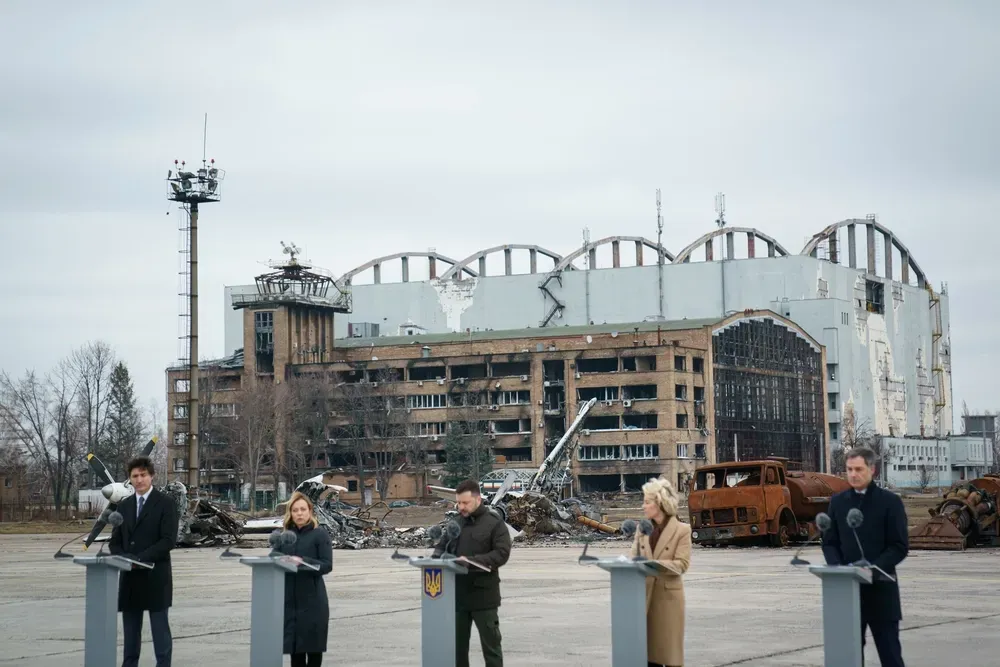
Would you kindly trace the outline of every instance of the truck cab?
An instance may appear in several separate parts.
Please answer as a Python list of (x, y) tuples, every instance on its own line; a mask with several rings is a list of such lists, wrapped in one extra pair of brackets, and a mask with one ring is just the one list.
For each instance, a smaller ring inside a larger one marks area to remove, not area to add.
[(785, 546), (798, 530), (792, 508), (792, 498), (786, 483), (786, 470), (783, 462), (772, 460), (720, 463), (699, 468), (690, 482), (689, 511), (693, 542), (706, 545), (725, 544), (768, 536), (774, 546)]

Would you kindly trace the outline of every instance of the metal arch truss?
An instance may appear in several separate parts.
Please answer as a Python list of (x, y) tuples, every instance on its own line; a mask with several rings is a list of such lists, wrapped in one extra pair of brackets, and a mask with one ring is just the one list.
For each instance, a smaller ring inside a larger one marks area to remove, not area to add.
[[(398, 259), (403, 263), (403, 282), (409, 282), (409, 265), (408, 261), (410, 257), (427, 257), (431, 279), (436, 278), (436, 262), (441, 261), (453, 267), (458, 264), (456, 260), (433, 251), (415, 251), (413, 252), (402, 252), (375, 258), (343, 274), (336, 282), (339, 287), (351, 284), (354, 277), (370, 268), (375, 269), (375, 284), (381, 284), (380, 268), (383, 263)], [(462, 265), (461, 270), (470, 277), (477, 277), (479, 273)]]
[(610, 244), (612, 248), (612, 268), (620, 268), (620, 243), (625, 242), (631, 242), (635, 244), (636, 259), (636, 266), (643, 266), (643, 248), (651, 248), (656, 254), (658, 264), (665, 260), (674, 262), (674, 255), (663, 246), (643, 237), (633, 236), (611, 236), (587, 244), (562, 258), (552, 270), (539, 285), (543, 295), (552, 301), (552, 305), (547, 314), (540, 323), (541, 328), (547, 326), (555, 315), (565, 309), (565, 304), (558, 299), (550, 287), (550, 283), (554, 280), (562, 287), (562, 272), (576, 269), (571, 262), (585, 255), (589, 258), (588, 269), (596, 268), (596, 250), (599, 246)]
[(492, 254), (503, 251), (505, 256), (505, 275), (512, 275), (511, 259), (513, 250), (528, 250), (530, 258), (530, 274), (537, 273), (537, 255), (540, 254), (549, 258), (557, 265), (562, 260), (562, 256), (541, 246), (525, 244), (504, 244), (480, 250), (455, 263), (441, 276), (442, 280), (451, 279), (457, 276), (461, 279), (461, 274), (472, 262), (478, 262), (478, 273), (481, 277), (486, 275), (486, 257)]
[(758, 238), (767, 245), (768, 257), (787, 256), (791, 254), (775, 239), (755, 228), (741, 227), (721, 227), (700, 237), (678, 253), (674, 263), (689, 263), (692, 251), (704, 245), (706, 253), (706, 261), (713, 261), (713, 247), (712, 242), (716, 237), (725, 236), (728, 252), (724, 252), (724, 258), (732, 259), (734, 254), (734, 239), (736, 233), (743, 233), (747, 235), (748, 252), (748, 258), (754, 258), (756, 254), (755, 242)]
[(882, 233), (884, 241), (884, 266), (885, 278), (893, 281), (891, 248), (895, 247), (899, 252), (902, 260), (901, 267), (901, 282), (908, 285), (910, 269), (914, 273), (919, 287), (927, 287), (926, 275), (913, 258), (908, 249), (893, 232), (873, 218), (862, 219), (846, 219), (828, 226), (813, 236), (799, 254), (816, 257), (821, 244), (825, 242), (829, 261), (840, 265), (840, 250), (838, 240), (838, 232), (841, 227), (848, 227), (848, 259), (850, 268), (858, 268), (856, 255), (855, 230), (858, 225), (867, 227), (867, 259), (866, 272), (871, 275), (877, 275), (875, 261), (875, 232)]

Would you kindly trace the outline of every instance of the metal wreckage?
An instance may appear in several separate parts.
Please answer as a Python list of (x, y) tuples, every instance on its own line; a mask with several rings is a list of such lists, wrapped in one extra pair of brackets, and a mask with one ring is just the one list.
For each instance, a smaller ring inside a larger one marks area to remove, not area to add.
[[(510, 470), (499, 490), (484, 497), (491, 511), (503, 518), (513, 539), (529, 540), (560, 534), (591, 534), (595, 529), (610, 536), (621, 536), (621, 530), (603, 523), (599, 512), (577, 499), (559, 499), (577, 441), (576, 434), (586, 415), (597, 401), (592, 398), (582, 406), (575, 420), (539, 468), (520, 489), (514, 489), (518, 479), (518, 474)], [(458, 513), (454, 510), (446, 511), (440, 523), (428, 527), (398, 528), (383, 526), (383, 520), (392, 510), (387, 507), (381, 517), (373, 516), (378, 505), (347, 514), (337, 508), (340, 487), (324, 484), (319, 476), (303, 482), (296, 488), (313, 502), (318, 521), (331, 535), (333, 548), (419, 548), (435, 540), (447, 528)], [(281, 518), (249, 520), (245, 532), (269, 533), (280, 528)], [(429, 486), (431, 494), (454, 502), (454, 488)]]
[[(186, 485), (176, 481), (159, 488), (176, 504), (178, 515), (177, 546), (215, 546), (237, 543), (243, 534), (243, 522), (207, 499), (188, 499)], [(105, 542), (111, 535), (100, 536), (120, 502), (135, 492), (127, 478), (124, 482), (116, 482), (102, 461), (92, 452), (85, 457), (98, 479), (104, 484), (100, 492), (108, 502), (84, 541), (84, 548), (89, 547), (94, 541)], [(149, 456), (158, 440), (154, 436), (139, 453), (143, 456)]]

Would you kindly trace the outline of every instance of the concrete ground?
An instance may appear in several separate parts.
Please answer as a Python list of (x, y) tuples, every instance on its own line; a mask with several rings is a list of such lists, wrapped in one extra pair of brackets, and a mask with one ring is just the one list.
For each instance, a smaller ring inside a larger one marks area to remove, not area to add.
[[(689, 667), (744, 665), (748, 667), (822, 665), (820, 592), (817, 577), (788, 565), (792, 551), (758, 548), (696, 549), (686, 579), (687, 612), (686, 663)], [(502, 570), (504, 602), (500, 612), (507, 666), (536, 665), (587, 666), (610, 665), (609, 588), (605, 571), (575, 564), (580, 547), (515, 548), (510, 563)], [(980, 550), (961, 553), (913, 552), (901, 568), (904, 615), (902, 641), (907, 665), (995, 664), (1000, 645), (1000, 598), (991, 592), (1000, 584), (999, 550)], [(41, 535), (0, 535), (0, 665), (67, 667), (83, 664), (83, 567), (51, 557), (67, 536)], [(413, 568), (390, 561), (387, 550), (349, 551), (334, 551), (334, 570), (327, 580), (331, 601), (330, 646), (324, 665), (419, 665), (420, 622), (418, 576)], [(176, 665), (247, 666), (249, 654), (250, 572), (246, 566), (218, 561), (219, 549), (182, 549), (174, 551), (175, 605), (171, 613)], [(154, 666), (147, 621), (141, 666)], [(802, 556), (815, 562), (822, 562), (818, 548), (810, 547)], [(474, 632), (472, 665), (483, 665)], [(879, 665), (873, 646), (868, 647), (867, 665)], [(624, 543), (591, 551), (618, 554)]]

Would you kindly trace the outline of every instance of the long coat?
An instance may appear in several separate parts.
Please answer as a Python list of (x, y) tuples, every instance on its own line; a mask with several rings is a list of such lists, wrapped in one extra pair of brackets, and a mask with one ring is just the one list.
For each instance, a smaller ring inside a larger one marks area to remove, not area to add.
[(175, 546), (178, 532), (178, 518), (177, 509), (172, 499), (153, 487), (144, 504), (142, 512), (137, 518), (137, 500), (134, 494), (121, 501), (116, 509), (123, 517), (122, 525), (113, 528), (108, 544), (109, 550), (114, 555), (126, 555), (132, 559), (155, 564), (152, 570), (139, 568), (119, 574), (118, 611), (162, 611), (172, 606), (172, 572), (170, 552)]
[(277, 550), (287, 555), (299, 556), (321, 566), (316, 570), (301, 568), (295, 573), (290, 572), (285, 574), (283, 654), (326, 652), (329, 621), (329, 605), (324, 576), (332, 571), (332, 543), (328, 533), (324, 527), (314, 528), (310, 522), (301, 529), (293, 525), (289, 530), (297, 535), (297, 540), (292, 545), (280, 545)]
[(477, 611), (499, 608), (501, 604), (500, 579), (498, 569), (508, 562), (511, 550), (511, 539), (505, 523), (498, 515), (494, 514), (484, 502), (467, 517), (457, 517), (462, 530), (457, 540), (449, 540), (445, 534), (433, 552), (435, 557), (440, 557), (445, 551), (459, 557), (464, 556), (490, 568), (489, 573), (470, 566), (467, 574), (455, 576), (456, 606), (457, 611)]
[[(872, 483), (862, 495), (851, 489), (837, 493), (831, 498), (828, 509), (833, 524), (823, 535), (823, 552), (828, 565), (850, 564), (864, 558), (896, 578), (896, 566), (908, 555), (908, 525), (903, 503), (897, 495)], [(899, 588), (897, 583), (887, 579), (873, 569), (871, 584), (860, 586), (861, 613), (864, 619), (898, 621), (902, 619)], [(853, 508), (861, 509), (864, 523), (857, 529), (858, 540), (847, 523), (847, 514)], [(857, 544), (859, 540), (863, 549), (863, 555)]]
[[(648, 661), (657, 664), (680, 667), (684, 665), (685, 599), (682, 576), (664, 573), (646, 578), (647, 642)], [(682, 574), (688, 570), (691, 556), (691, 527), (672, 516), (664, 527), (655, 545), (650, 545), (650, 537), (637, 532), (632, 546), (632, 557), (639, 555), (672, 567)]]

